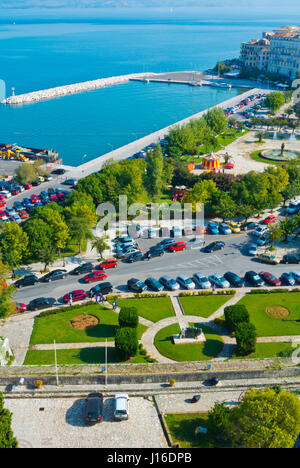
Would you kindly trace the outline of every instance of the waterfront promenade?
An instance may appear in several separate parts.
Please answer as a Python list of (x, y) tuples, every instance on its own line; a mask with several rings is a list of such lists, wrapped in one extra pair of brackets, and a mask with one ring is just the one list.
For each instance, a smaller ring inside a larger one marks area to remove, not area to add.
[[(79, 179), (87, 176), (92, 173), (97, 172), (101, 169), (104, 163), (111, 159), (118, 161), (129, 158), (147, 146), (153, 143), (159, 143), (160, 140), (165, 138), (173, 127), (178, 125), (181, 126), (188, 124), (192, 120), (201, 118), (209, 109), (199, 112), (173, 124), (132, 142), (124, 146), (103, 155), (77, 167), (75, 167), (68, 172), (68, 177)], [(233, 106), (251, 94), (260, 93), (268, 93), (270, 90), (256, 88), (245, 91), (246, 92), (236, 96), (212, 107), (212, 108), (217, 107), (225, 108)]]

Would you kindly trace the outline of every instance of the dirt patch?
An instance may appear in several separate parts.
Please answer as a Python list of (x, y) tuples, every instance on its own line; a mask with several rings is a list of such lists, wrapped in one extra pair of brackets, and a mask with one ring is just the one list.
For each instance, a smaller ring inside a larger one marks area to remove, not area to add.
[(266, 312), (270, 315), (275, 318), (286, 318), (290, 315), (290, 311), (286, 308), (282, 306), (269, 306), (266, 308)]
[(96, 327), (99, 323), (99, 319), (95, 316), (91, 315), (80, 315), (76, 317), (75, 317), (71, 320), (71, 324), (75, 329), (84, 330)]

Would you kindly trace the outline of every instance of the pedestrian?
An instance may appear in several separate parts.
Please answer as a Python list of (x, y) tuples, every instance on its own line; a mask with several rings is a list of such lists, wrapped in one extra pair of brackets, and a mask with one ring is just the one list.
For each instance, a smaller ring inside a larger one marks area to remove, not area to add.
[(95, 302), (97, 305), (98, 301), (98, 293), (96, 293), (95, 296)]
[(102, 295), (102, 303), (104, 304), (106, 301), (106, 299), (104, 295)]
[(113, 304), (113, 310), (115, 311), (117, 308), (117, 301), (115, 300)]
[(69, 299), (69, 306), (72, 306), (72, 294), (70, 294)]
[(103, 303), (103, 295), (100, 291), (99, 296), (99, 301), (102, 305)]

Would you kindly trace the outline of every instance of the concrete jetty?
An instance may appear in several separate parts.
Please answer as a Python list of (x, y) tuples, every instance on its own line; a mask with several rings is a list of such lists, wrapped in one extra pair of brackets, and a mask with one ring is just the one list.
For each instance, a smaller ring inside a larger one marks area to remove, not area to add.
[(84, 92), (98, 89), (127, 82), (133, 79), (145, 79), (154, 77), (155, 73), (139, 73), (135, 74), (132, 74), (116, 76), (107, 78), (103, 78), (91, 81), (84, 82), (52, 88), (28, 93), (9, 97), (0, 102), (7, 105), (23, 105), (50, 99)]

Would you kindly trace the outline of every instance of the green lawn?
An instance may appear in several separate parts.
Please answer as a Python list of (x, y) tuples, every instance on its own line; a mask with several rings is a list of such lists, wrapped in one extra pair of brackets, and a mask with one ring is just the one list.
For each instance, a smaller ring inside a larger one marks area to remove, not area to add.
[(172, 438), (173, 443), (178, 443), (180, 448), (221, 448), (225, 446), (220, 443), (216, 443), (209, 433), (205, 435), (195, 435), (195, 430), (197, 426), (205, 427), (209, 429), (207, 413), (188, 413), (186, 414), (166, 414), (164, 417)]
[(292, 350), (291, 343), (285, 342), (278, 343), (257, 343), (255, 352), (245, 357), (239, 357), (233, 356), (233, 359), (265, 359), (269, 358), (280, 357), (282, 352), (283, 357), (287, 351), (288, 352)]
[(211, 315), (230, 299), (233, 297), (231, 296), (212, 295), (208, 296), (192, 296), (180, 297), (180, 301), (182, 306), (184, 310), (185, 315), (193, 315), (202, 317), (207, 318)]
[[(180, 329), (178, 324), (173, 324), (159, 331), (155, 336), (154, 343), (159, 352), (164, 356), (175, 361), (198, 361), (207, 360), (213, 358), (220, 353), (223, 347), (223, 343), (221, 337), (213, 330), (205, 325), (200, 324), (202, 329), (205, 334), (207, 341), (204, 343), (180, 344), (176, 345), (172, 343), (171, 339), (172, 335), (180, 333)], [(193, 325), (197, 327), (197, 324)]]
[[(114, 341), (115, 332), (118, 325), (118, 314), (99, 305), (87, 305), (77, 309), (59, 313), (55, 315), (35, 319), (33, 331), (31, 336), (30, 345), (53, 343), (54, 339), (58, 343), (80, 343), (105, 341), (106, 337), (110, 341)], [(79, 330), (74, 328), (71, 324), (71, 319), (81, 314), (90, 314), (98, 317), (100, 322), (97, 326), (86, 330)], [(138, 331), (139, 340), (147, 327), (143, 325), (139, 324)]]
[[(300, 293), (278, 293), (274, 294), (250, 294), (241, 299), (240, 304), (244, 304), (247, 308), (249, 312), (251, 321), (255, 326), (257, 330), (257, 336), (281, 336), (300, 335)], [(281, 319), (270, 316), (266, 311), (266, 306), (279, 305), (285, 307), (290, 311), (290, 315), (286, 318)]]
[[(57, 359), (58, 365), (103, 364), (105, 363), (105, 347), (101, 348), (91, 348), (73, 349), (57, 350)], [(45, 351), (37, 350), (29, 350), (26, 355), (24, 365), (54, 365), (55, 363), (54, 352), (49, 350)], [(107, 348), (107, 355), (108, 363), (111, 364), (122, 363), (122, 362), (115, 348)], [(135, 357), (126, 362), (130, 363), (145, 363), (147, 362), (143, 356), (138, 353)]]
[(155, 298), (147, 298), (137, 299), (131, 298), (118, 300), (118, 306), (122, 308), (123, 307), (134, 307), (138, 310), (138, 315), (144, 318), (153, 322), (157, 322), (165, 318), (175, 315), (170, 298), (168, 297), (159, 297)]

